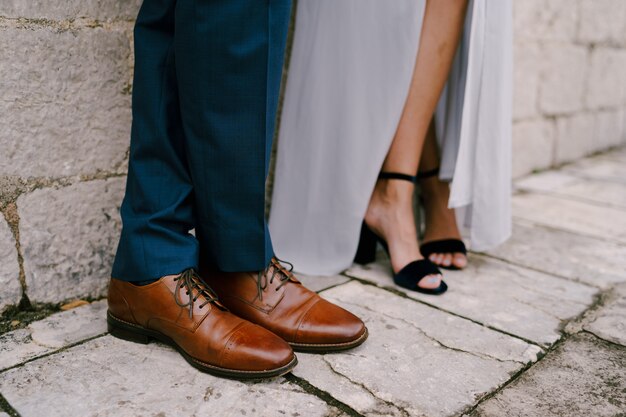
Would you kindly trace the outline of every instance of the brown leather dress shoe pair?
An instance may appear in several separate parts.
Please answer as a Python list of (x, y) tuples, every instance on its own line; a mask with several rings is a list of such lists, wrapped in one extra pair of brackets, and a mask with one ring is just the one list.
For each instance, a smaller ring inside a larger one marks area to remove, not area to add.
[(138, 286), (112, 278), (109, 289), (108, 329), (113, 336), (141, 343), (149, 343), (153, 338), (176, 348), (191, 365), (203, 371), (219, 376), (241, 379), (256, 379), (280, 376), (290, 371), (298, 362), (292, 350), (327, 352), (347, 349), (360, 345), (367, 337), (367, 330), (360, 319), (343, 309), (330, 303), (305, 287), (277, 261), (273, 260), (270, 266), (260, 273), (229, 273), (207, 272), (204, 281), (194, 270), (188, 270), (177, 276), (168, 276), (146, 286)]

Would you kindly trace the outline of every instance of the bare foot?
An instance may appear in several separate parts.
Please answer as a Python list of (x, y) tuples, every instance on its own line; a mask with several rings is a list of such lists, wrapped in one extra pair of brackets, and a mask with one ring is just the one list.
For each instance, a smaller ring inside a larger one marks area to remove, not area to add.
[[(419, 250), (419, 246), (414, 218), (412, 198), (414, 190), (414, 184), (400, 180), (379, 180), (372, 195), (365, 217), (365, 221), (372, 231), (387, 241), (393, 272), (397, 273), (409, 263), (423, 258)], [(425, 289), (433, 289), (440, 286), (442, 275), (438, 274), (428, 276), (419, 281), (418, 286)]]
[[(432, 241), (444, 239), (461, 239), (456, 220), (455, 211), (447, 207), (449, 196), (449, 187), (448, 183), (440, 181), (437, 175), (420, 180), (420, 184), (424, 197), (425, 221), (426, 225), (424, 239), (424, 243)], [(460, 269), (467, 267), (467, 258), (465, 254), (458, 252), (453, 253), (434, 253), (429, 256), (429, 260), (437, 265), (446, 267), (453, 266)]]

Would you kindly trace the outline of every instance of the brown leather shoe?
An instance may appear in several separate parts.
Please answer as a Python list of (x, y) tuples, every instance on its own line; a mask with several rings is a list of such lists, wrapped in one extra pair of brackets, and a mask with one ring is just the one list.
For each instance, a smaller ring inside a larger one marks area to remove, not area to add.
[(293, 350), (285, 341), (267, 330), (238, 317), (228, 311), (217, 299), (216, 295), (193, 270), (187, 270), (180, 275), (165, 277), (144, 287), (111, 278), (108, 296), (108, 329), (112, 335), (123, 339), (145, 344), (154, 339), (175, 347), (191, 365), (201, 370), (218, 376), (242, 379), (254, 379), (280, 376), (290, 371), (297, 363)]
[(305, 288), (290, 271), (286, 269), (275, 258), (266, 270), (259, 273), (250, 272), (234, 273), (210, 272), (205, 279), (218, 294), (221, 302), (237, 315), (266, 328), (284, 339), (297, 351), (331, 352), (353, 348), (364, 342), (368, 336), (367, 329), (362, 321), (351, 313), (323, 299), (316, 293)]

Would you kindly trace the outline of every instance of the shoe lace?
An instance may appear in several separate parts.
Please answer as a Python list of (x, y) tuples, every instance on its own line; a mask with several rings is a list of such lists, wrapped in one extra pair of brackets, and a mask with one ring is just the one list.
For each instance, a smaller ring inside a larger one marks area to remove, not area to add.
[[(263, 291), (267, 288), (269, 284), (272, 284), (275, 278), (278, 277), (281, 283), (274, 289), (277, 291), (289, 281), (299, 282), (295, 278), (292, 273), (294, 265), (289, 262), (281, 260), (275, 256), (270, 262), (270, 264), (263, 270), (259, 271), (257, 279), (257, 291), (259, 300), (263, 301)], [(288, 270), (282, 265), (287, 264), (289, 268)]]
[[(218, 303), (218, 299), (217, 295), (201, 278), (194, 269), (187, 269), (178, 276), (173, 279), (178, 284), (175, 292), (175, 300), (178, 306), (182, 308), (189, 307), (189, 319), (193, 318), (194, 303), (201, 297), (203, 297), (205, 301), (198, 307), (201, 308), (210, 303)], [(189, 297), (188, 301), (184, 303), (181, 297), (181, 291), (186, 288), (186, 293)], [(197, 290), (195, 296), (193, 290)]]

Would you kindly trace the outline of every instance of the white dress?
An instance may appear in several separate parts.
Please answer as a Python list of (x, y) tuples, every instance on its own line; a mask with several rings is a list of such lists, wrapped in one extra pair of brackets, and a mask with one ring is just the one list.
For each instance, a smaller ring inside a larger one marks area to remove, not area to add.
[[(297, 271), (317, 275), (335, 274), (351, 266), (356, 251), (361, 223), (379, 172), (396, 130), (409, 89), (419, 43), (425, 0), (298, 0), (296, 27), (279, 133), (277, 160), (269, 226), (276, 255), (295, 264)], [(500, 244), (510, 236), (512, 56), (512, 16), (510, 0), (470, 0), (464, 31), (449, 79), (436, 111), (436, 126), (442, 154), (440, 178), (452, 181), (449, 207), (457, 209), (457, 216), (472, 250), (481, 251)]]

